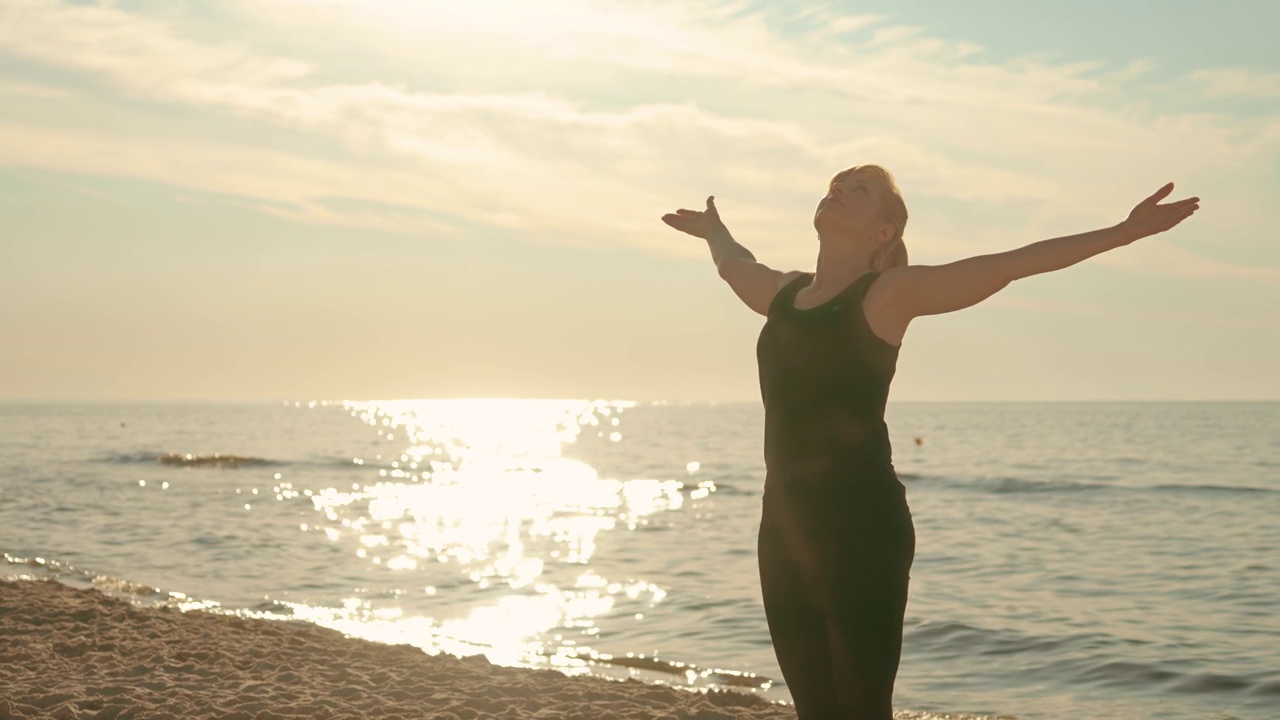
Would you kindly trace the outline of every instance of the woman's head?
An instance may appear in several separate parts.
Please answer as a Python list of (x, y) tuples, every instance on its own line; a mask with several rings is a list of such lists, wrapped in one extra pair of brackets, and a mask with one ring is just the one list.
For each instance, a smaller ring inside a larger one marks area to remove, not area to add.
[(821, 236), (825, 229), (840, 235), (853, 235), (855, 240), (869, 240), (875, 244), (870, 261), (870, 268), (875, 271), (906, 265), (908, 258), (903, 236), (908, 214), (901, 192), (890, 172), (879, 165), (867, 164), (850, 167), (837, 173), (829, 182), (828, 193), (819, 205), (814, 224)]

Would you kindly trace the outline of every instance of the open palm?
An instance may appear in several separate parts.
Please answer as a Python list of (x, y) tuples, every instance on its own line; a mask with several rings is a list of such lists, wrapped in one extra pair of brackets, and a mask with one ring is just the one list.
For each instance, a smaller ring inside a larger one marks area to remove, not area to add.
[(1174, 185), (1171, 181), (1140, 203), (1133, 209), (1124, 223), (1124, 227), (1135, 240), (1169, 230), (1193, 214), (1199, 207), (1199, 197), (1194, 197), (1162, 205), (1158, 203), (1172, 192)]
[(713, 196), (708, 196), (706, 203), (706, 210), (700, 211), (681, 209), (663, 216), (662, 220), (671, 227), (699, 238), (709, 239), (713, 233), (724, 230), (725, 226), (721, 220), (716, 209)]

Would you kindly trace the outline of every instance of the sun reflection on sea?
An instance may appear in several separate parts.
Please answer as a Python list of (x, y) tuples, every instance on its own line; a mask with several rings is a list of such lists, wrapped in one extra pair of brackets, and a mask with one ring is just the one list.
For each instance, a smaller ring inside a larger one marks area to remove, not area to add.
[(682, 482), (672, 479), (614, 479), (601, 477), (591, 465), (563, 456), (563, 448), (588, 430), (615, 443), (621, 439), (619, 417), (631, 403), (602, 401), (434, 400), (346, 403), (346, 409), (399, 451), (352, 459), (353, 464), (370, 468), (370, 484), (326, 488), (309, 496), (320, 519), (304, 526), (383, 572), (399, 573), (401, 592), (425, 597), (446, 591), (456, 609), (433, 618), (409, 617), (394, 608), (375, 608), (366, 600), (351, 598), (344, 609), (294, 608), (316, 622), (372, 639), (412, 643), (432, 652), (484, 653), (494, 662), (505, 664), (547, 663), (569, 669), (583, 666), (598, 628), (595, 621), (626, 602), (628, 617), (642, 618), (645, 609), (663, 601), (665, 590), (640, 578), (602, 578), (590, 565), (600, 533), (635, 529), (654, 513), (679, 509), (685, 501)]

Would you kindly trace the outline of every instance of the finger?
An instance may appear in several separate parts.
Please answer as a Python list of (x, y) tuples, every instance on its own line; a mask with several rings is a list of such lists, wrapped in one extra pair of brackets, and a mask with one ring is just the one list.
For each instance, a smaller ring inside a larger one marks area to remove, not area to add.
[(1174, 213), (1170, 213), (1161, 218), (1158, 219), (1158, 224), (1167, 225), (1176, 224), (1186, 218), (1194, 214), (1195, 210), (1191, 209), (1184, 210)]
[(703, 211), (698, 211), (687, 209), (680, 209), (676, 211), (679, 215), (687, 217), (695, 217), (701, 215)]
[(1169, 182), (1158, 190), (1145, 201), (1146, 202), (1153, 205), (1157, 203), (1162, 199), (1168, 196), (1172, 191), (1174, 187), (1174, 182)]

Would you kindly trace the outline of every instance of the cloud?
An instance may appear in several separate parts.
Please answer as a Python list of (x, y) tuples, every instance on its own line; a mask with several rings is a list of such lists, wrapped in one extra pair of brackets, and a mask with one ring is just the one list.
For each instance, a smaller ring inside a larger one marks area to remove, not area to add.
[(68, 97), (69, 93), (64, 89), (52, 86), (20, 81), (0, 81), (0, 97), (8, 97), (14, 99), (55, 99)]
[(0, 7), (0, 49), (29, 60), (92, 71), (135, 88), (145, 88), (154, 94), (181, 94), (188, 87), (208, 83), (264, 84), (300, 77), (308, 72), (307, 64), (295, 60), (263, 56), (235, 42), (209, 43), (183, 38), (170, 24), (106, 4), (96, 5), (63, 3), (50, 0), (14, 0)]
[(1241, 280), (1254, 280), (1280, 286), (1280, 266), (1259, 266), (1230, 263), (1214, 259), (1175, 244), (1171, 241), (1158, 237), (1140, 240), (1129, 253), (1112, 253), (1098, 258), (1102, 262), (1117, 267), (1122, 267), (1138, 273), (1152, 273), (1166, 276), (1186, 278), (1223, 278)]
[(1200, 85), (1202, 94), (1209, 97), (1280, 98), (1280, 73), (1262, 73), (1241, 68), (1217, 68), (1196, 70), (1189, 74), (1188, 79)]
[(1183, 309), (1168, 310), (1083, 302), (1076, 300), (1053, 300), (1016, 295), (1005, 292), (995, 295), (983, 305), (988, 307), (1008, 309), (1041, 317), (1056, 315), (1104, 320), (1123, 318), (1181, 325), (1191, 324), (1216, 328), (1228, 327), (1239, 328), (1270, 328), (1269, 324), (1255, 317), (1222, 313), (1191, 311)]
[[(805, 262), (811, 207), (829, 172), (856, 161), (875, 160), (894, 168), (913, 206), (913, 228), (938, 260), (1114, 222), (1165, 178), (1192, 175), (1232, 195), (1245, 218), (1280, 147), (1273, 125), (1248, 125), (1219, 114), (1155, 114), (1143, 102), (1145, 62), (1113, 70), (1099, 63), (981, 62), (977, 45), (938, 40), (871, 16), (845, 16), (820, 8), (778, 17), (723, 3), (614, 3), (565, 0), (554, 8), (513, 0), (445, 4), (396, 1), (237, 5), (240, 40), (210, 40), (213, 30), (180, 14), (161, 20), (115, 6), (25, 0), (0, 7), (0, 50), (34, 69), (57, 68), (89, 80), (90, 89), (73, 92), (27, 73), (0, 81), (0, 92), (16, 100), (1, 116), (0, 164), (144, 179), (237, 197), (298, 220), (446, 235), (484, 228), (523, 234), (535, 242), (635, 244), (667, 252), (691, 251), (656, 222), (673, 205), (696, 205), (713, 192), (757, 250), (790, 263)], [(1199, 72), (1207, 93), (1262, 91), (1275, 78), (1235, 70)], [(341, 51), (275, 47), (286, 23), (294, 35), (321, 37)], [(1160, 266), (1178, 274), (1194, 263), (1181, 257)], [(1265, 208), (1255, 222), (1275, 225), (1277, 211)], [(1228, 262), (1207, 263), (1217, 273), (1237, 272)]]

